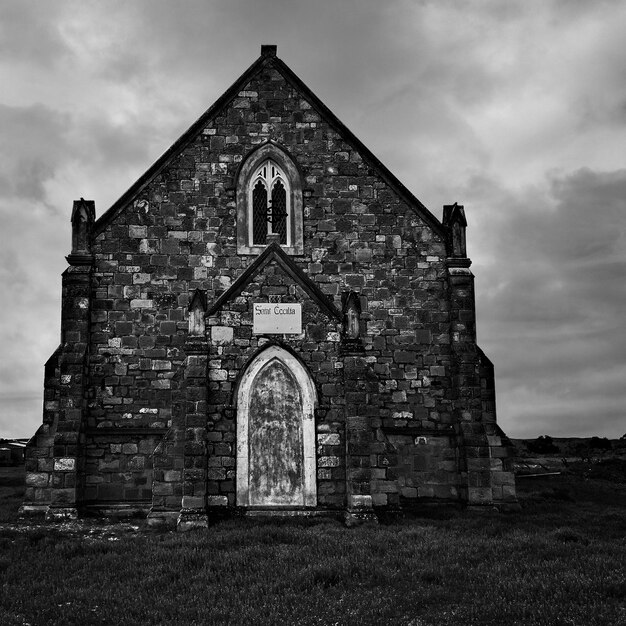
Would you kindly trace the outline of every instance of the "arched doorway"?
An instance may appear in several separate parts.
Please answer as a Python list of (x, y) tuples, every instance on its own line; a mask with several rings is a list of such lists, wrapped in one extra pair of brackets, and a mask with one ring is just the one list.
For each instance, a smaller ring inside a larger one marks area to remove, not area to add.
[(254, 358), (245, 371), (240, 381), (237, 394), (237, 505), (253, 507), (295, 507), (316, 505), (316, 474), (314, 409), (317, 399), (314, 385), (308, 373), (298, 359), (279, 346), (270, 346)]

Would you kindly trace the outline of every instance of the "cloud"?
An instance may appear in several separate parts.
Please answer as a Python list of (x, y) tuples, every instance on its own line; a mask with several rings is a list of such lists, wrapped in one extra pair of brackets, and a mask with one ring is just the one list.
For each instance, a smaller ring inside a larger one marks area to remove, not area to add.
[[(31, 437), (41, 422), (43, 414), (43, 408), (41, 394), (37, 393), (33, 393), (22, 395), (9, 393), (9, 394), (0, 393), (0, 406), (2, 409), (0, 412), (0, 438), (16, 438)], [(43, 386), (43, 368), (42, 370), (41, 382)]]
[(68, 156), (69, 147), (64, 134), (71, 117), (37, 103), (27, 107), (14, 107), (0, 104), (0, 131), (2, 138), (0, 145), (0, 169), (2, 180), (0, 187), (0, 195), (7, 197), (17, 196), (34, 200), (43, 200), (45, 196), (45, 183), (54, 176), (57, 163)]
[(6, 305), (3, 309), (0, 327), (0, 344), (5, 346), (0, 364), (0, 395), (8, 393), (26, 395), (37, 390), (42, 381), (43, 364), (59, 342), (61, 272), (66, 267), (63, 255), (69, 253), (70, 241), (69, 215), (51, 211), (45, 204), (23, 199), (11, 201), (8, 205), (0, 201), (3, 244), (0, 248), (0, 283)]
[(491, 254), (476, 267), (479, 340), (496, 364), (501, 419), (515, 433), (536, 433), (538, 423), (547, 431), (556, 432), (565, 425), (571, 434), (595, 434), (599, 423), (585, 418), (592, 397), (605, 412), (603, 434), (609, 434), (624, 416), (626, 367), (623, 356), (626, 351), (626, 336), (620, 329), (626, 293), (626, 169), (599, 173), (585, 168), (564, 176), (550, 175), (545, 178), (544, 190), (530, 189), (523, 193), (506, 190), (495, 182), (484, 179), (474, 181), (467, 191), (476, 203), (491, 207), (480, 216), (479, 246), (488, 246)]
[[(285, 1), (151, 0), (96, 2), (25, 0), (0, 6), (0, 83), (10, 86), (0, 95), (0, 217), (2, 224), (0, 283), (9, 306), (1, 312), (0, 339), (5, 350), (0, 385), (19, 394), (41, 393), (41, 367), (58, 342), (60, 279), (69, 245), (69, 213), (73, 198), (95, 199), (98, 215), (105, 211), (257, 57), (262, 43), (277, 43), (279, 56), (398, 177), (439, 217), (442, 204), (458, 201), (466, 206), (469, 221), (468, 244), (476, 275), (479, 342), (496, 364), (500, 421), (509, 434), (619, 434), (623, 345), (619, 325), (624, 296), (624, 165), (626, 158), (626, 49), (623, 43), (626, 6), (621, 0), (520, 2), (478, 0), (462, 3), (404, 0)], [(41, 420), (40, 405), (21, 427), (29, 435)]]
[(68, 49), (56, 25), (59, 14), (63, 11), (61, 3), (45, 3), (29, 0), (20, 0), (20, 2), (5, 2), (0, 8), (0, 56), (11, 59), (11, 63), (20, 65), (34, 63), (49, 70), (55, 66), (62, 63), (68, 53)]

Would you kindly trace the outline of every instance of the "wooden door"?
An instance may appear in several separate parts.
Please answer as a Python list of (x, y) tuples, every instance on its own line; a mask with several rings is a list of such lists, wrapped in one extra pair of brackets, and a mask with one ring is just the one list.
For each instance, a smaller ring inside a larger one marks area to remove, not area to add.
[(315, 388), (307, 371), (297, 358), (278, 346), (271, 346), (259, 354), (248, 366), (239, 383), (237, 397), (237, 504), (241, 506), (262, 507), (310, 507), (316, 504), (316, 476), (314, 408), (316, 401)]
[(257, 375), (251, 387), (248, 428), (249, 462), (249, 505), (272, 506), (299, 506), (304, 504), (303, 495), (304, 479), (303, 468), (304, 462), (302, 428), (302, 400), (298, 384), (293, 375), (281, 361), (274, 359), (265, 366)]

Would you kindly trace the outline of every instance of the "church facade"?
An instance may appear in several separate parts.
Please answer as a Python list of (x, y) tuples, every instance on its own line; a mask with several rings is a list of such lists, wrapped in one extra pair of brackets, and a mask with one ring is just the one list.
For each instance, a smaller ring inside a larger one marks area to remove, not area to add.
[(493, 366), (476, 344), (473, 278), (465, 243), (466, 218), (462, 205), (445, 205), (441, 222), (413, 196), (276, 55), (276, 46), (262, 46), (261, 56), (113, 206), (96, 220), (94, 201), (75, 200), (72, 213), (72, 248), (62, 280), (61, 344), (46, 363), (43, 423), (26, 448), (27, 490), (22, 512), (63, 520), (84, 513), (145, 514), (153, 524), (177, 524), (180, 529), (206, 525), (212, 516), (230, 514), (343, 514), (349, 523), (375, 518), (377, 511), (440, 503), (503, 507), (516, 504), (515, 487), (506, 439), (496, 422)]

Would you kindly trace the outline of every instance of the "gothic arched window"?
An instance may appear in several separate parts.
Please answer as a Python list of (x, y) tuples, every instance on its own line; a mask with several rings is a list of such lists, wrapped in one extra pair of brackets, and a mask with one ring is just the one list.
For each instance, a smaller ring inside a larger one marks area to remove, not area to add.
[(283, 148), (272, 142), (268, 142), (256, 149), (244, 159), (237, 174), (236, 183), (237, 215), (237, 249), (239, 254), (260, 254), (272, 239), (277, 241), (287, 254), (303, 254), (303, 207), (302, 176), (294, 160)]
[(252, 214), (248, 216), (249, 240), (253, 245), (266, 245), (268, 234), (279, 234), (279, 244), (287, 246), (291, 246), (291, 224), (289, 184), (287, 178), (279, 166), (271, 160), (266, 160), (257, 170), (250, 183), (250, 196), (248, 205), (251, 210)]

